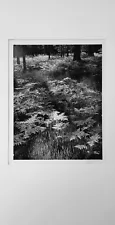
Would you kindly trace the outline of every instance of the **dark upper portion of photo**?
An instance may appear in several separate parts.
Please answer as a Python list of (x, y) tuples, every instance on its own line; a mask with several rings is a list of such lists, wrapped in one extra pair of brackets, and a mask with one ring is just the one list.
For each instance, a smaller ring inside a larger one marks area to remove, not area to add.
[(102, 152), (102, 44), (89, 44), (85, 45), (80, 44), (72, 45), (13, 45), (13, 71), (14, 121), (14, 145), (13, 154), (14, 160), (72, 160), (102, 160), (103, 157)]

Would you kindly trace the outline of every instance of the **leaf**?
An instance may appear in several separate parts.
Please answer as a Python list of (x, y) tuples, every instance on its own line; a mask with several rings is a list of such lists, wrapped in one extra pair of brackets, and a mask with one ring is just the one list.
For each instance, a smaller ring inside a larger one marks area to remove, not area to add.
[(57, 137), (58, 139), (62, 139), (62, 136), (58, 135)]
[(96, 151), (94, 151), (94, 154), (99, 155), (100, 153)]
[(80, 149), (79, 150), (87, 149), (87, 146), (85, 145), (77, 145), (73, 147)]
[(85, 132), (80, 130), (80, 129), (81, 128), (77, 129), (78, 130), (74, 132), (74, 135), (78, 137), (77, 138), (81, 139), (81, 138), (86, 136), (86, 133)]
[(89, 141), (87, 143), (90, 147), (94, 146), (95, 142), (97, 142), (97, 144), (100, 138), (101, 137), (97, 134), (96, 134), (92, 136), (91, 136)]
[(23, 133), (21, 133), (14, 136), (14, 145), (17, 146), (21, 145), (26, 143), (26, 140), (24, 140), (24, 136)]
[(57, 111), (53, 111), (50, 116), (50, 119), (53, 120), (58, 121), (59, 120), (64, 121), (68, 121), (67, 115), (66, 117), (64, 114), (65, 113), (60, 113)]
[(92, 119), (92, 117), (88, 117), (88, 118), (84, 120), (80, 120), (74, 121), (74, 125), (75, 124), (78, 126), (82, 126), (87, 124), (91, 126), (95, 123), (95, 120)]
[(29, 120), (28, 118), (28, 120), (21, 122), (24, 123), (30, 124), (35, 122), (37, 115), (32, 116)]
[(65, 129), (68, 124), (67, 122), (66, 124), (62, 122), (58, 122), (60, 123), (56, 123), (52, 128), (56, 130), (60, 130)]
[(73, 134), (70, 138), (70, 141), (77, 139), (76, 138), (75, 134), (74, 136)]
[(80, 110), (76, 108), (74, 108), (75, 113), (80, 113)]

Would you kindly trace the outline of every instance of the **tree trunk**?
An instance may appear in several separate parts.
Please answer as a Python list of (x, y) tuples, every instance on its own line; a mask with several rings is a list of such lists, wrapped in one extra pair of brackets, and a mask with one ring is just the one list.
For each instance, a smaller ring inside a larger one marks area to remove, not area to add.
[(89, 56), (93, 56), (94, 54), (94, 46), (93, 45), (89, 45), (88, 48), (88, 54)]
[(61, 57), (64, 57), (64, 47), (65, 46), (61, 45)]
[(49, 58), (50, 60), (51, 50), (51, 46), (49, 44), (47, 47), (47, 50)]
[(48, 46), (48, 50), (49, 60), (50, 58), (50, 52), (51, 48), (52, 47)]
[(14, 78), (14, 92), (15, 90), (18, 86), (18, 83), (16, 78)]
[(64, 46), (62, 49), (62, 54), (64, 58)]
[(23, 70), (25, 73), (26, 69), (26, 63), (25, 54), (23, 57)]
[(17, 64), (20, 64), (20, 59), (21, 58), (17, 57)]
[(68, 44), (67, 46), (67, 58), (69, 55), (69, 50), (68, 52), (69, 48), (68, 50)]
[(63, 55), (62, 48), (62, 44), (61, 47), (61, 58)]
[(73, 50), (74, 54), (73, 58), (74, 62), (75, 60), (80, 61), (81, 60), (80, 56), (81, 52), (81, 45), (74, 45), (74, 49)]

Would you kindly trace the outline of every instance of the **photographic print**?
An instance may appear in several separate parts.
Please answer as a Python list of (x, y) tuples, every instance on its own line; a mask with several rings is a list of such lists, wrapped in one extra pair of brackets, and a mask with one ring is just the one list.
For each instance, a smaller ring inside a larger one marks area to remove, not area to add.
[(13, 125), (13, 159), (16, 160), (92, 160), (102, 160), (102, 80), (102, 44), (76, 44), (75, 45), (71, 44), (53, 45), (13, 45)]

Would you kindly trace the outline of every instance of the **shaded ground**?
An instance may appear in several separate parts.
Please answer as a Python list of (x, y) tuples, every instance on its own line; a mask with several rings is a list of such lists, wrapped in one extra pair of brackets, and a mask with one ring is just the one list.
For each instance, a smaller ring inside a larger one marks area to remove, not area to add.
[(22, 60), (20, 65), (17, 65), (14, 59), (14, 73), (18, 83), (18, 87), (15, 89), (14, 96), (14, 159), (102, 159), (102, 120), (101, 116), (102, 102), (101, 90), (102, 70), (101, 57), (98, 56), (83, 58), (81, 62), (73, 62), (72, 57), (52, 57), (49, 61), (47, 56), (38, 56), (33, 58), (29, 57), (27, 59), (27, 73), (22, 73)]

